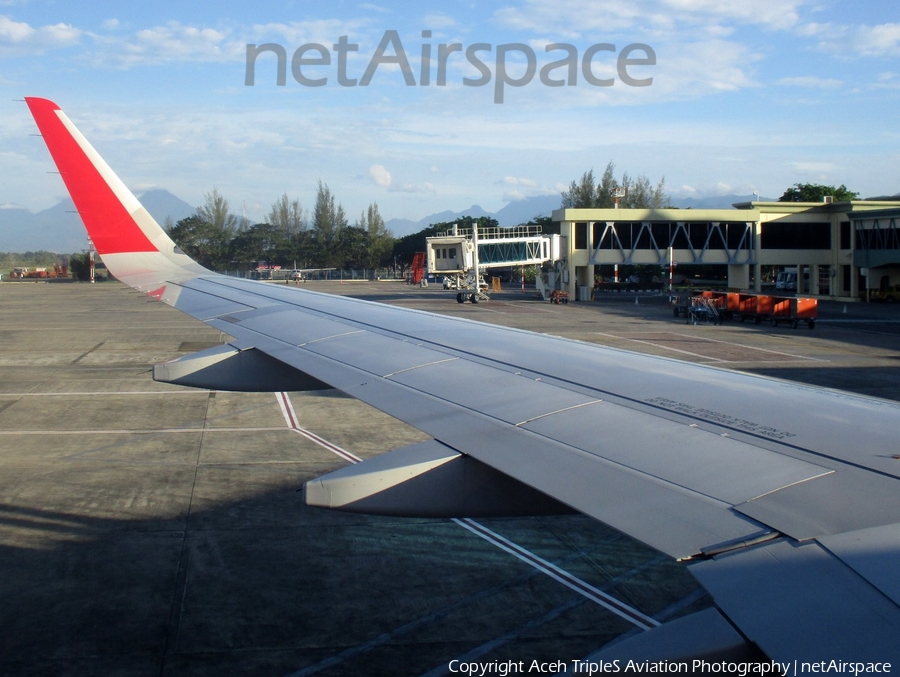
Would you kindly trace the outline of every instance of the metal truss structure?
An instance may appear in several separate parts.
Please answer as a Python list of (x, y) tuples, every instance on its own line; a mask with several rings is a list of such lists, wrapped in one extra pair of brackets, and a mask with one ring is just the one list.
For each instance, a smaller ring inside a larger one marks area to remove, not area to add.
[(654, 251), (660, 265), (668, 262), (668, 251), (670, 247), (677, 252), (689, 251), (690, 259), (679, 260), (683, 263), (702, 264), (707, 253), (714, 251), (727, 253), (727, 264), (754, 264), (753, 229), (755, 222), (713, 222), (705, 223), (683, 222), (619, 222), (608, 221), (593, 223), (595, 237), (593, 242), (594, 250), (590, 263), (595, 265), (611, 263), (602, 253), (609, 251), (618, 251), (622, 259), (614, 263), (631, 264), (637, 251)]

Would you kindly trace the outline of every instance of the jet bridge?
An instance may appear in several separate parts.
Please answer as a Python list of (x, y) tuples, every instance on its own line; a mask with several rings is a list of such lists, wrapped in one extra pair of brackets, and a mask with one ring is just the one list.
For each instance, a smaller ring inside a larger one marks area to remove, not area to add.
[[(445, 286), (459, 290), (468, 289), (476, 290), (471, 299), (475, 302), (489, 299), (478, 284), (477, 291), (475, 281), (483, 270), (538, 265), (561, 260), (560, 235), (542, 235), (540, 226), (522, 226), (511, 228), (479, 228), (474, 234), (470, 228), (459, 228), (455, 226), (452, 230), (437, 236), (426, 239), (426, 249), (428, 272), (446, 278)], [(461, 303), (465, 299), (461, 291), (457, 297)]]

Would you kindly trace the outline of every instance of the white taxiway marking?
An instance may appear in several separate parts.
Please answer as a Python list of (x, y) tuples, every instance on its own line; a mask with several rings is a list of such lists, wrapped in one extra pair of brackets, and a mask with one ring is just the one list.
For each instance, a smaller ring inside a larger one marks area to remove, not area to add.
[[(770, 353), (778, 355), (786, 356), (795, 358), (799, 360), (810, 361), (828, 361), (823, 359), (812, 357), (794, 354), (782, 351), (757, 347), (747, 346), (740, 343), (705, 337), (701, 340), (716, 343), (722, 343), (733, 346), (740, 347), (750, 350)], [(673, 332), (674, 335), (686, 337), (686, 338), (697, 339), (694, 336)]]
[(652, 346), (666, 350), (696, 357), (706, 360), (717, 362), (727, 362), (727, 360), (689, 351), (684, 350), (660, 344), (645, 340), (632, 338), (625, 336), (619, 336), (612, 334), (601, 332), (596, 332), (597, 335), (621, 340), (625, 340), (641, 344)]
[[(627, 336), (601, 332), (596, 332), (596, 335), (643, 344), (719, 363), (744, 362), (748, 360), (736, 360), (719, 358), (709, 355), (685, 350), (648, 340), (634, 338)], [(769, 349), (747, 346), (739, 343), (702, 337), (698, 340), (698, 337), (675, 332), (671, 332), (672, 336), (681, 337), (700, 342), (719, 343), (741, 348), (751, 351), (767, 353), (793, 358), (800, 361), (828, 361), (822, 359)], [(749, 360), (755, 363), (763, 363), (767, 360)]]

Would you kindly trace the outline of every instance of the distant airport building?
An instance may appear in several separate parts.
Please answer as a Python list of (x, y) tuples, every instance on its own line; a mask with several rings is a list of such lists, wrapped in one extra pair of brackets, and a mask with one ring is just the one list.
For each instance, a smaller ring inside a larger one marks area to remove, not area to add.
[(561, 209), (553, 212), (552, 220), (561, 222), (561, 234), (566, 237), (566, 260), (563, 282), (572, 298), (578, 298), (578, 287), (592, 287), (597, 266), (641, 264), (667, 266), (670, 248), (679, 273), (692, 278), (691, 265), (727, 265), (727, 287), (760, 291), (763, 285), (774, 281), (777, 271), (797, 270), (795, 291), (825, 298), (858, 298), (865, 290), (900, 284), (900, 201), (861, 201), (833, 202), (827, 199), (823, 203), (753, 202), (735, 204), (735, 209), (696, 210), (674, 209)]

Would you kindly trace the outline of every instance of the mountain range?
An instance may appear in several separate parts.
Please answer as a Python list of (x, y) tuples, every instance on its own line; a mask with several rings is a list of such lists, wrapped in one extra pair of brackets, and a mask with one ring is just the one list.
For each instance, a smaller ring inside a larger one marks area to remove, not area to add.
[(495, 218), (501, 227), (507, 227), (525, 223), (536, 217), (549, 216), (552, 211), (559, 208), (561, 199), (560, 194), (531, 197), (511, 202), (496, 212), (488, 212), (478, 205), (473, 205), (467, 209), (459, 212), (455, 212), (448, 210), (429, 215), (417, 221), (406, 219), (389, 219), (385, 224), (395, 237), (399, 237), (420, 231), (432, 224), (450, 222), (468, 215), (474, 218), (489, 217)]
[[(17, 252), (38, 251), (42, 250), (68, 254), (87, 250), (87, 240), (85, 230), (69, 197), (54, 206), (36, 213), (22, 208), (0, 206), (0, 251)], [(195, 213), (197, 209), (164, 189), (152, 189), (138, 196), (142, 204), (161, 225), (170, 219), (175, 222)]]

